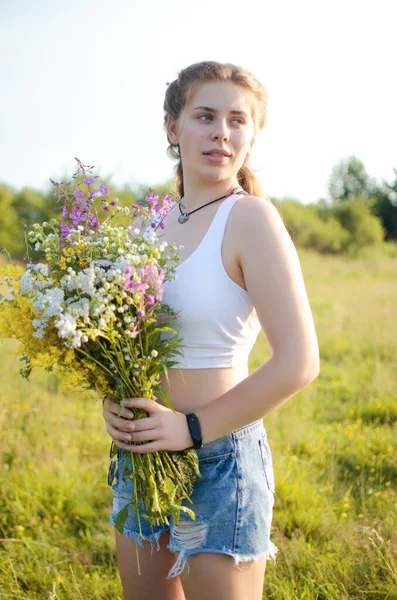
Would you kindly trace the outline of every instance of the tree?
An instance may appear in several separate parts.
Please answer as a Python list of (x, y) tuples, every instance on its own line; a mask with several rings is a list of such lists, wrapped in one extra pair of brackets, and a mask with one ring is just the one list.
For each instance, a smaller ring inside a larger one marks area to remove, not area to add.
[(13, 191), (4, 184), (0, 184), (0, 247), (5, 248), (14, 256), (19, 255), (23, 252), (24, 245), (23, 240), (23, 224), (20, 220), (18, 213), (14, 207), (13, 203), (15, 198)]
[(361, 196), (368, 199), (373, 197), (374, 190), (376, 189), (376, 184), (374, 180), (368, 176), (363, 163), (356, 156), (351, 156), (347, 159), (342, 159), (332, 170), (329, 180), (328, 190), (333, 202), (337, 204), (345, 201), (357, 196)]
[(362, 248), (369, 247), (381, 246), (384, 238), (384, 233), (380, 220), (372, 214), (372, 205), (364, 196), (357, 196), (350, 199), (349, 202), (340, 202), (334, 209), (334, 214), (343, 228), (350, 233), (350, 239), (348, 239), (344, 249), (352, 253), (356, 252)]
[(386, 241), (397, 240), (397, 169), (393, 169), (395, 174), (395, 178), (394, 183), (389, 184), (384, 180), (382, 185), (378, 187), (374, 194), (374, 201), (373, 212), (381, 221), (386, 234)]

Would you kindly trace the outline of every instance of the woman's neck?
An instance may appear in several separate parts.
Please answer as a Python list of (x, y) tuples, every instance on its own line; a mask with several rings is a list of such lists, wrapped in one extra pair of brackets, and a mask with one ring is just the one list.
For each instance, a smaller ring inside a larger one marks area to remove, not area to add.
[(217, 198), (231, 193), (234, 188), (241, 187), (235, 180), (225, 180), (218, 183), (211, 182), (208, 186), (203, 187), (203, 185), (185, 185), (184, 181), (184, 194), (181, 201), (186, 211), (189, 212), (196, 209)]

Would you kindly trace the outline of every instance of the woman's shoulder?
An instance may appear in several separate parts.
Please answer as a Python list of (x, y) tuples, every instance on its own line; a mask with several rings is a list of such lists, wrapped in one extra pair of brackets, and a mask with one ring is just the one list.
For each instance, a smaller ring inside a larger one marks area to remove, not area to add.
[(268, 214), (270, 215), (275, 212), (275, 213), (279, 214), (276, 208), (273, 204), (271, 200), (267, 195), (257, 196), (249, 194), (246, 194), (236, 202), (236, 218), (241, 224), (241, 218), (246, 222), (253, 221), (259, 217)]
[(258, 196), (247, 194), (236, 202), (235, 210), (232, 221), (232, 229), (237, 240), (240, 250), (254, 247), (256, 241), (265, 249), (268, 244), (272, 245), (276, 239), (283, 243), (289, 235), (287, 232), (283, 219), (277, 208), (267, 195)]

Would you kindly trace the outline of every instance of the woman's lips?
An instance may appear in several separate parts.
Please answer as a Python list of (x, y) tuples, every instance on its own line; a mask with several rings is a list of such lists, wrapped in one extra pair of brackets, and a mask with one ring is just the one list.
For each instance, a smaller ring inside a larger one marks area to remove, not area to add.
[(204, 155), (210, 162), (215, 163), (222, 163), (228, 161), (230, 157), (219, 154), (204, 154)]

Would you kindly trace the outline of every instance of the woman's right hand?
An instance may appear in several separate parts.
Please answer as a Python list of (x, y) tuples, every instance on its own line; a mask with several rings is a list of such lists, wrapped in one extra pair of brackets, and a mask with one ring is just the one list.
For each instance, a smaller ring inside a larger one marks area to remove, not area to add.
[(118, 416), (120, 409), (120, 405), (106, 398), (103, 403), (103, 414), (106, 424), (106, 429), (108, 433), (113, 440), (131, 441), (132, 421), (133, 415), (132, 411), (127, 408), (123, 409), (122, 413)]

